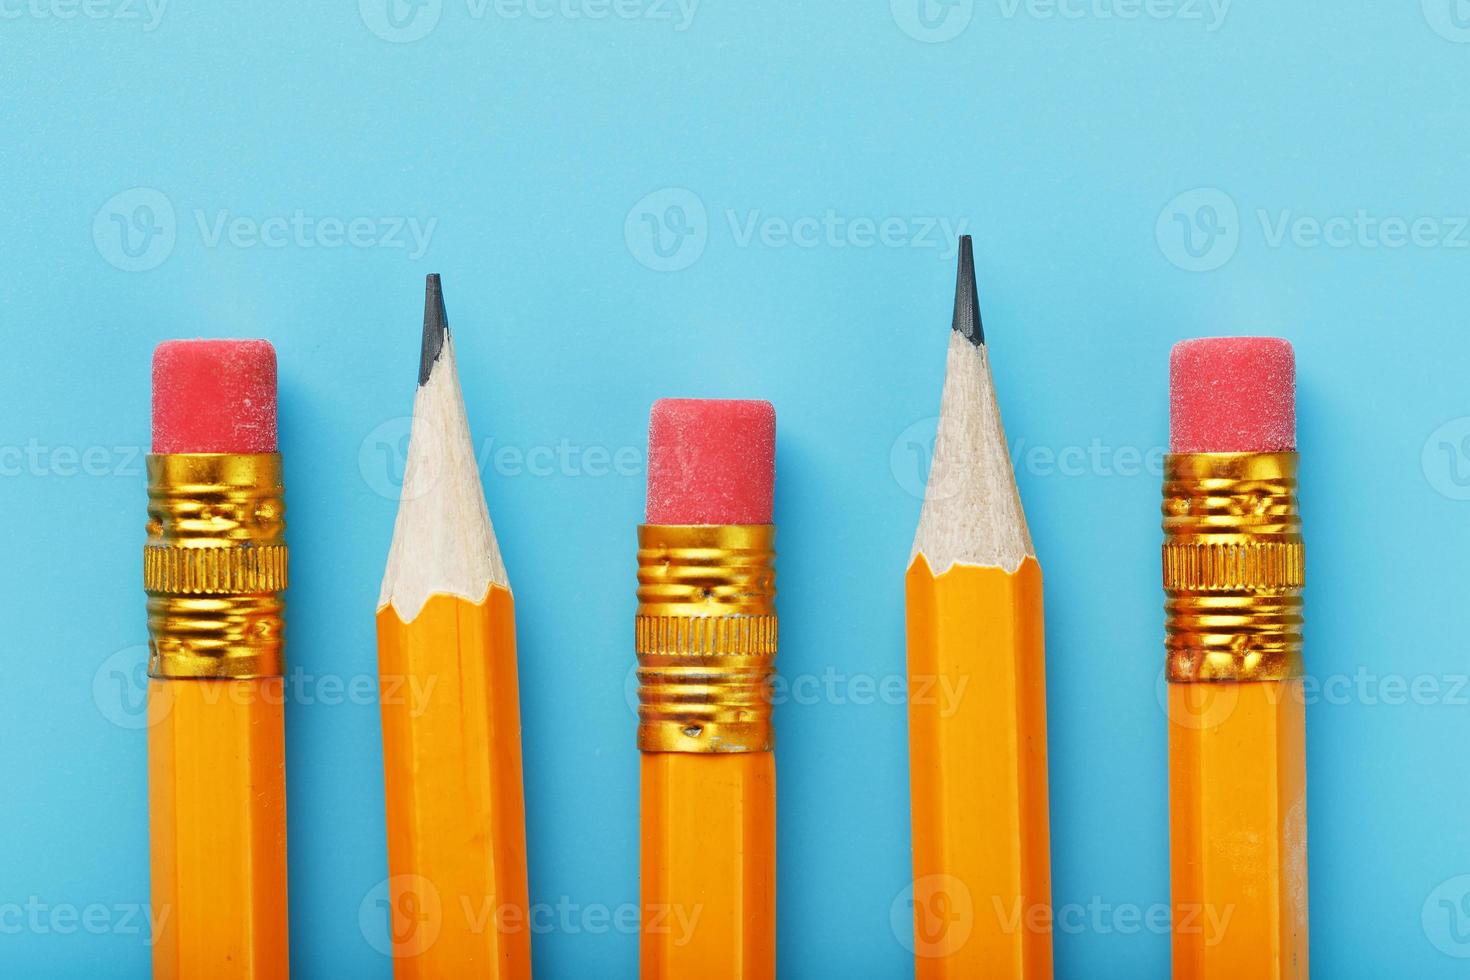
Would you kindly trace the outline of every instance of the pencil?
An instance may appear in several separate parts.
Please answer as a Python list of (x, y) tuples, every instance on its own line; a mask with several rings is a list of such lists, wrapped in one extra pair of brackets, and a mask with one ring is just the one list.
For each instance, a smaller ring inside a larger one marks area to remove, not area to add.
[(532, 976), (513, 598), (481, 486), (438, 275), (428, 276), (417, 394), (402, 493), (377, 611), (388, 842), (390, 929), (396, 979), (456, 977), (518, 980)]
[(1163, 575), (1166, 594), (1174, 976), (1177, 980), (1304, 980), (1308, 975), (1305, 761), (1305, 718), (1302, 681), (1302, 599), (1304, 556), (1297, 500), (1294, 355), (1289, 342), (1267, 338), (1210, 338), (1177, 344), (1171, 359), (1171, 450), (1165, 470)]
[(288, 976), (282, 597), (286, 582), (281, 459), (277, 453), (275, 352), (261, 340), (166, 342), (156, 349), (153, 362), (153, 452), (147, 459), (149, 520), (143, 563), (149, 627), (149, 814), (152, 906), (161, 929), (153, 950), (153, 975), (160, 980), (203, 977), (221, 980), (269, 980)]
[(975, 283), (971, 240), (961, 238), (955, 305), (935, 448), (906, 580), (915, 964), (919, 980), (974, 978), (1030, 980), (1052, 976), (1042, 578), (1013, 474), (991, 374)]
[(664, 399), (653, 405), (650, 421), (647, 523), (639, 528), (638, 608), (635, 633), (640, 691), (638, 746), (641, 752), (641, 977), (646, 980), (770, 980), (775, 976), (775, 783), (770, 690), (777, 638), (774, 593), (772, 508), (775, 414), (768, 402)]

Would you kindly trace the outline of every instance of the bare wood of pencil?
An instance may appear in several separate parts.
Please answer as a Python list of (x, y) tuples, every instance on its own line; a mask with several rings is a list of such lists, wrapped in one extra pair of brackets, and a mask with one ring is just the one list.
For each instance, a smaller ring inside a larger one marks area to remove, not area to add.
[(911, 560), (923, 554), (935, 574), (941, 574), (957, 563), (1015, 570), (1026, 556), (1036, 557), (1013, 472), (979, 310), (970, 237), (961, 240), (955, 304), (935, 447)]

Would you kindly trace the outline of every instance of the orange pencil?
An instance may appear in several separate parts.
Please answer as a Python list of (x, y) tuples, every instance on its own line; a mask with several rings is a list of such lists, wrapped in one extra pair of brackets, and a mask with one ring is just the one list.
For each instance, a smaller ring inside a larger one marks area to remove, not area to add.
[(396, 979), (447, 978), (526, 980), (531, 977), (524, 814), (513, 600), (483, 494), (461, 393), (438, 275), (428, 276), (420, 374), (401, 500), (377, 613), (388, 837), (390, 929)]
[(287, 575), (281, 462), (276, 443), (276, 366), (274, 350), (266, 341), (194, 341), (164, 342), (155, 351), (153, 369), (153, 453), (148, 459), (149, 524), (143, 562), (149, 627), (149, 807), (153, 913), (161, 927), (153, 953), (153, 974), (158, 979), (271, 980), (288, 976), (282, 604)]
[(647, 523), (639, 528), (636, 646), (640, 687), (638, 746), (642, 753), (641, 976), (646, 980), (773, 980), (775, 973), (775, 779), (770, 690), (777, 640), (772, 513), (775, 415), (768, 402), (663, 399), (653, 406), (650, 423)]
[(1302, 669), (1302, 599), (1305, 559), (1297, 501), (1294, 354), (1287, 341), (1267, 338), (1210, 338), (1177, 344), (1171, 362), (1171, 451), (1165, 469), (1163, 577), (1166, 592), (1173, 925), (1174, 980), (1304, 980), (1308, 976), (1305, 727)]
[(975, 283), (971, 240), (961, 238), (956, 301), (939, 425), (923, 508), (906, 579), (915, 964), (919, 980), (1038, 980), (1052, 976), (1051, 920), (1042, 579), (1016, 486), (990, 372)]

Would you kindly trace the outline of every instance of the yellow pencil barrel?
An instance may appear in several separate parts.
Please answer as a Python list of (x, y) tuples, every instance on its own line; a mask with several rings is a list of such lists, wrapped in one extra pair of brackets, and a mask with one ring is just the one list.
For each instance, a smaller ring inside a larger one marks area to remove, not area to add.
[(441, 594), (432, 596), (413, 620), (405, 624), (391, 605), (380, 609), (377, 620), (388, 836), (390, 939), (396, 980), (463, 977), (517, 980), (530, 979), (530, 932), (513, 598), (507, 588), (492, 586), (480, 604)]
[(1052, 976), (1051, 913), (1044, 656), (1041, 569), (1034, 558), (1027, 557), (1016, 571), (958, 565), (936, 576), (921, 556), (909, 569), (907, 582), (910, 761), (914, 887), (914, 944), (916, 975), (921, 980), (957, 980), (980, 977), (1008, 980), (1038, 980)]

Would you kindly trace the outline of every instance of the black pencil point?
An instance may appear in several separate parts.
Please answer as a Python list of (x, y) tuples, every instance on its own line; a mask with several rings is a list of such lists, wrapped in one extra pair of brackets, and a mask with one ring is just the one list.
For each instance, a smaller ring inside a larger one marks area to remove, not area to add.
[(971, 236), (965, 235), (959, 238), (958, 267), (952, 329), (961, 334), (977, 347), (983, 346), (985, 341), (983, 326), (978, 301)]
[(419, 386), (425, 385), (429, 379), (433, 366), (441, 354), (448, 331), (448, 319), (442, 292), (439, 274), (428, 274), (426, 282), (425, 304), (419, 379)]

